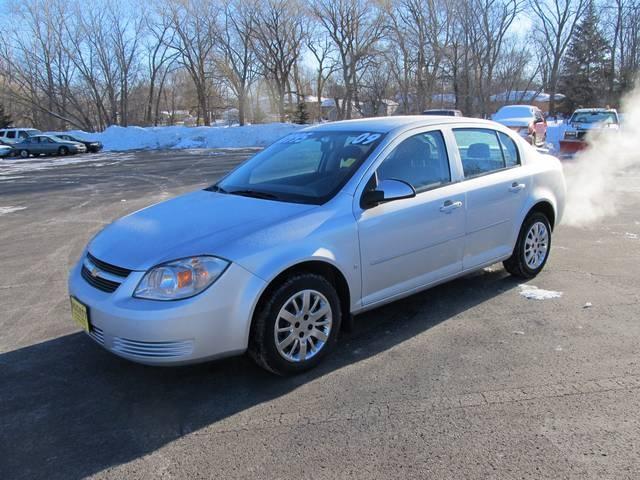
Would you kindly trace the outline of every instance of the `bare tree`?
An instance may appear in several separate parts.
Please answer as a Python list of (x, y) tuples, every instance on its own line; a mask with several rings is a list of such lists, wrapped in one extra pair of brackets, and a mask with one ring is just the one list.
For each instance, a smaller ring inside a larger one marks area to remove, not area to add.
[(353, 102), (358, 103), (358, 82), (367, 68), (372, 64), (372, 60), (377, 52), (378, 43), (384, 34), (385, 28), (382, 12), (374, 2), (367, 0), (315, 0), (312, 4), (312, 10), (317, 21), (323, 26), (335, 45), (341, 66), (341, 74), (344, 90), (344, 99), (336, 99), (336, 108), (340, 118), (352, 118)]
[(276, 97), (278, 113), (281, 121), (285, 120), (285, 97), (288, 92), (291, 104), (291, 95), (290, 82), (293, 69), (301, 55), (301, 51), (307, 35), (306, 23), (301, 6), (297, 0), (267, 0), (255, 6), (256, 12), (256, 20), (252, 34), (256, 55), (262, 66), (263, 71)]
[(317, 64), (315, 72), (315, 84), (318, 108), (317, 116), (321, 119), (322, 113), (322, 99), (325, 86), (330, 77), (339, 70), (339, 64), (334, 57), (335, 50), (330, 40), (324, 34), (316, 34), (316, 36), (308, 39), (307, 47), (314, 57)]
[(156, 4), (155, 12), (151, 13), (146, 20), (146, 27), (147, 35), (144, 48), (147, 60), (148, 92), (143, 123), (157, 125), (159, 120), (159, 107), (167, 77), (171, 71), (179, 53), (171, 47), (175, 40), (175, 32), (172, 28), (171, 19), (164, 12), (164, 5)]
[(549, 114), (555, 114), (555, 99), (561, 63), (572, 35), (588, 4), (588, 0), (530, 0), (529, 7), (534, 25), (534, 29), (549, 56), (550, 61), (547, 90), (550, 95)]
[(252, 33), (255, 27), (256, 13), (252, 6), (240, 0), (227, 0), (224, 6), (219, 25), (216, 31), (216, 43), (214, 60), (216, 65), (216, 69), (222, 77), (222, 81), (232, 90), (237, 99), (239, 124), (244, 126), (245, 122), (248, 92), (258, 73), (256, 56), (252, 44)]
[(215, 45), (215, 20), (218, 14), (218, 7), (213, 0), (171, 0), (168, 5), (172, 26), (174, 33), (172, 46), (179, 54), (179, 61), (189, 73), (195, 88), (197, 99), (197, 118), (203, 120), (204, 125), (210, 125), (209, 99), (211, 94), (212, 58), (212, 51)]

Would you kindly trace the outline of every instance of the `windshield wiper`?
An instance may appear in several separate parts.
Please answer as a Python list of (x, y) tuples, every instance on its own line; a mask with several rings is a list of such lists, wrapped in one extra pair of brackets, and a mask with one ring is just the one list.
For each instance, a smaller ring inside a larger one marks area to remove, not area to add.
[(230, 193), (228, 192), (222, 188), (216, 185), (212, 185), (212, 186), (205, 188), (204, 190), (213, 192), (224, 193), (222, 194)]
[(276, 195), (266, 192), (259, 191), (247, 189), (240, 189), (242, 190), (237, 190), (226, 192), (233, 195), (237, 195), (249, 197), (256, 198), (272, 200), (278, 200), (278, 197)]

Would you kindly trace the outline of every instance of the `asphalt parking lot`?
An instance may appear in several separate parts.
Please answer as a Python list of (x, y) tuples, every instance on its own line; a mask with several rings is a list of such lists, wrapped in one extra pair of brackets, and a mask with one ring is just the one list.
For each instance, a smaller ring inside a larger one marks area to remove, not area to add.
[(294, 378), (273, 377), (242, 357), (182, 368), (151, 368), (130, 363), (105, 352), (72, 324), (66, 288), (67, 272), (93, 234), (119, 216), (181, 193), (206, 186), (250, 153), (249, 151), (191, 151), (100, 153), (87, 162), (78, 158), (0, 161), (0, 479), (141, 478), (463, 478), (636, 479), (640, 473), (640, 170), (629, 170), (618, 178), (618, 214), (585, 228), (558, 226), (548, 266), (530, 285), (563, 293), (559, 298), (532, 300), (521, 295), (522, 288), (499, 265), (357, 317), (354, 332), (342, 336), (337, 352), (316, 370)]

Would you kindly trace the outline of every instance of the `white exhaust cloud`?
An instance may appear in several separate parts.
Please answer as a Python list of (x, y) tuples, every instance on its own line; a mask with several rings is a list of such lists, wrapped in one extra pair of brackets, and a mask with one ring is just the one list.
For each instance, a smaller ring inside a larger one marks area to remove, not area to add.
[(573, 160), (564, 163), (564, 170), (567, 186), (566, 206), (562, 223), (573, 226), (586, 226), (602, 218), (616, 213), (616, 205), (622, 193), (617, 186), (618, 180), (625, 170), (635, 165), (640, 166), (640, 82), (634, 90), (623, 98), (620, 111), (624, 116), (621, 129), (617, 132), (607, 131), (599, 131), (589, 132), (587, 139), (589, 147), (583, 151), (579, 152)]

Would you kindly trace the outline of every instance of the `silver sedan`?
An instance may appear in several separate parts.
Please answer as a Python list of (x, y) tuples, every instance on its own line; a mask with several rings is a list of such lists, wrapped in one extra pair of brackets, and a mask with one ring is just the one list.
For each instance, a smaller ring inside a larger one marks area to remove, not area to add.
[(339, 122), (307, 128), (282, 139), (236, 168), (214, 185), (146, 208), (114, 222), (93, 238), (71, 272), (69, 282), (73, 318), (96, 342), (115, 354), (137, 362), (159, 365), (192, 363), (247, 352), (260, 365), (277, 374), (296, 373), (313, 367), (335, 347), (341, 326), (354, 315), (501, 261), (510, 274), (530, 279), (542, 270), (550, 252), (552, 231), (562, 216), (566, 188), (559, 161), (535, 150), (511, 130), (493, 122), (472, 119), (416, 116)]

